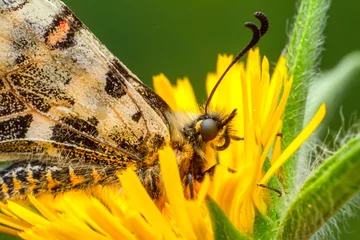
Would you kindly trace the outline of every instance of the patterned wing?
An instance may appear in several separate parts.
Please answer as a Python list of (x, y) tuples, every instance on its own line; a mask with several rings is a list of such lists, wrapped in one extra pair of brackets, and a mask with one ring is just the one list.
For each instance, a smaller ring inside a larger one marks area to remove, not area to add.
[[(100, 43), (96, 37), (84, 26), (64, 4), (56, 0), (0, 0), (0, 152), (2, 160), (23, 159), (31, 153), (33, 157), (40, 158), (45, 155), (52, 156), (68, 156), (101, 159), (122, 164), (129, 161), (141, 162), (148, 158), (170, 138), (169, 125), (165, 115), (169, 109), (165, 102), (149, 89)], [(49, 143), (52, 147), (43, 147)]]

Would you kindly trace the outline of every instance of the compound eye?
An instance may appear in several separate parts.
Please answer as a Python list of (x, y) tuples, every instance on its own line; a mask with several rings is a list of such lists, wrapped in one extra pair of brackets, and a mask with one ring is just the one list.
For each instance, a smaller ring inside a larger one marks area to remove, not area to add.
[(217, 123), (212, 119), (207, 119), (203, 120), (200, 126), (200, 133), (204, 141), (210, 141), (214, 139), (217, 135), (218, 134), (218, 130)]

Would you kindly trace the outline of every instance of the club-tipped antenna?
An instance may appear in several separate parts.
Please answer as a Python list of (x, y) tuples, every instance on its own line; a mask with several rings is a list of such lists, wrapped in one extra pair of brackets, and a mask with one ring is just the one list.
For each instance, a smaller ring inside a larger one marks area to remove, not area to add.
[(217, 82), (213, 88), (206, 102), (205, 107), (205, 113), (207, 113), (208, 107), (210, 103), (213, 96), (221, 82), (224, 77), (234, 64), (243, 56), (253, 47), (257, 44), (260, 39), (267, 31), (269, 27), (269, 23), (268, 19), (264, 13), (260, 12), (255, 12), (254, 15), (260, 22), (261, 23), (261, 27), (259, 28), (255, 23), (251, 22), (247, 22), (243, 25), (253, 31), (253, 36), (251, 40), (239, 53), (230, 64), (226, 69)]

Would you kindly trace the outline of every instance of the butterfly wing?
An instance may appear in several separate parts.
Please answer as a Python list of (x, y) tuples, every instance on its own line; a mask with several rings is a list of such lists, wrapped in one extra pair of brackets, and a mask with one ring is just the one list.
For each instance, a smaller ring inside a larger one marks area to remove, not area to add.
[(58, 1), (50, 0), (31, 0), (27, 1), (0, 1), (0, 44), (1, 48), (0, 63), (1, 82), (0, 87), (1, 95), (0, 118), (2, 129), (8, 129), (0, 133), (0, 141), (23, 140), (52, 141), (74, 145), (103, 153), (110, 151), (139, 160), (144, 159), (151, 151), (155, 151), (169, 139), (168, 123), (164, 115), (168, 108), (165, 102), (145, 86), (115, 57), (109, 52), (87, 28), (83, 25), (65, 5)]
[[(155, 160), (151, 156), (170, 139), (169, 126), (166, 114), (169, 110), (167, 104), (144, 84), (100, 43), (98, 39), (88, 30), (64, 4), (56, 0), (8, 0), (0, 2), (0, 161), (12, 161), (16, 163), (1, 172), (0, 184), (6, 183), (8, 188), (12, 189), (16, 180), (29, 185), (29, 179), (36, 180), (38, 189), (44, 188), (39, 182), (45, 182), (50, 189), (65, 182), (66, 176), (73, 185), (86, 181), (82, 178), (86, 175), (96, 182), (97, 175), (113, 175), (114, 169), (131, 167), (144, 168)], [(33, 174), (40, 171), (47, 174)], [(10, 195), (7, 189), (5, 196)]]

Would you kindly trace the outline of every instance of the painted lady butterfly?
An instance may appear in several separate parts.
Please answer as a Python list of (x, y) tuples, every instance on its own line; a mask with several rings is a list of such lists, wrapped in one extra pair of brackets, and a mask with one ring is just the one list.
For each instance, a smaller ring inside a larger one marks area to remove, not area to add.
[(209, 112), (205, 107), (204, 113), (180, 123), (164, 101), (143, 83), (99, 42), (97, 38), (81, 23), (68, 7), (58, 0), (0, 0), (0, 162), (10, 161), (10, 165), (0, 170), (0, 199), (23, 197), (30, 193), (34, 194), (48, 192), (54, 193), (99, 184), (109, 184), (117, 182), (116, 171), (128, 168), (133, 168), (152, 197), (157, 199), (161, 193), (160, 171), (156, 152), (166, 144), (171, 144), (176, 152), (182, 179), (186, 185), (188, 173), (200, 182), (204, 174), (206, 160), (203, 153), (206, 143), (210, 142), (213, 149), (224, 150), (229, 144), (231, 139), (237, 139), (229, 133), (229, 124), (236, 114), (236, 110), (226, 116)]

